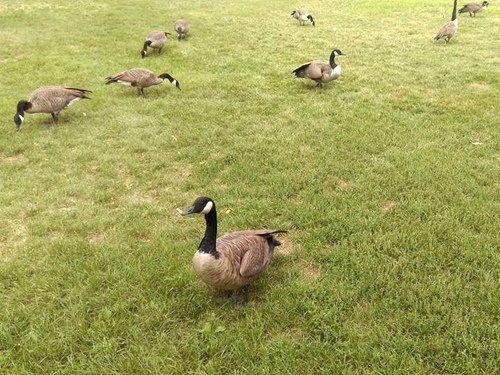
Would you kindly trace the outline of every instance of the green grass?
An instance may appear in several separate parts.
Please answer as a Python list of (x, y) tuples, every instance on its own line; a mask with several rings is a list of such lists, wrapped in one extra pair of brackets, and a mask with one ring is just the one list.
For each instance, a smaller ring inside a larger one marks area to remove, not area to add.
[[(494, 3), (474, 19), (461, 15), (458, 35), (447, 45), (431, 39), (451, 14), (451, 0), (309, 1), (307, 5), (318, 25), (301, 27), (289, 15), (293, 8), (288, 1), (79, 1), (3, 1), (0, 5), (0, 116), (3, 126), (0, 149), (0, 373), (85, 373), (100, 374), (123, 373), (290, 373), (491, 373), (500, 372), (500, 234), (500, 145), (499, 130), (500, 59), (498, 53), (500, 7)], [(252, 285), (249, 304), (242, 309), (214, 301), (212, 292), (195, 277), (190, 261), (205, 228), (202, 217), (181, 218), (174, 209), (187, 207), (199, 194), (212, 196), (219, 207), (219, 232), (262, 227), (287, 229), (286, 242), (262, 277)], [(27, 114), (21, 131), (16, 134), (12, 118), (17, 102), (36, 88), (50, 83), (93, 89), (92, 100), (81, 102), (61, 113), (59, 126), (49, 127), (50, 115)], [(134, 88), (104, 85), (105, 76), (136, 66), (172, 74), (181, 82), (182, 92), (167, 84), (147, 89), (148, 98), (138, 97)], [(328, 58), (331, 47), (339, 47), (347, 56), (338, 59), (344, 75), (319, 90), (289, 73), (309, 59)], [(192, 23), (192, 37), (184, 43), (170, 42), (161, 55), (140, 59), (140, 51), (146, 32), (160, 28), (171, 32), (174, 19), (183, 17)]]

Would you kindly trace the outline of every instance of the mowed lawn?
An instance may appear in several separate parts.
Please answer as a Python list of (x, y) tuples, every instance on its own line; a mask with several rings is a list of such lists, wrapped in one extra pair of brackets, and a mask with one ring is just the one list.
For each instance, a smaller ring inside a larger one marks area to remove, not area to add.
[[(477, 17), (459, 16), (459, 31), (448, 45), (431, 39), (451, 14), (452, 0), (365, 0), (309, 1), (303, 5), (314, 15), (317, 27), (301, 26), (290, 16), (294, 3), (282, 0), (105, 1), (0, 1), (0, 373), (133, 374), (203, 374), (472, 373), (494, 374), (500, 372), (500, 59), (499, 50), (500, 6), (495, 2)], [(249, 304), (241, 308), (214, 300), (214, 292), (196, 278), (190, 262), (205, 229), (202, 216), (182, 218), (175, 208), (186, 208), (200, 194), (214, 198), (219, 211), (219, 233), (244, 229), (272, 228), (289, 230), (271, 265), (251, 287)], [(13, 120), (17, 102), (39, 86), (59, 84), (92, 90), (91, 100), (82, 101), (61, 113), (59, 125), (51, 127), (49, 114), (26, 114), (22, 130), (16, 133)], [(132, 67), (146, 67), (159, 74), (167, 72), (181, 82), (181, 92), (167, 82), (146, 90), (147, 98), (138, 97), (135, 88), (104, 84), (104, 77)], [(318, 89), (310, 82), (294, 78), (290, 71), (311, 59), (327, 59), (334, 46), (347, 54), (336, 59), (343, 69), (341, 78)], [(191, 38), (178, 44), (174, 37), (158, 56), (139, 57), (143, 41), (150, 30), (173, 31), (173, 21), (183, 17), (191, 23)]]

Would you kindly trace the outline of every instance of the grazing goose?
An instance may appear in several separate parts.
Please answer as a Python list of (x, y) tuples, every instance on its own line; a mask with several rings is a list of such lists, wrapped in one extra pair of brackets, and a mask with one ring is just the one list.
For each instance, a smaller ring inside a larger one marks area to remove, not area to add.
[(210, 197), (198, 197), (191, 206), (181, 213), (183, 216), (196, 213), (205, 214), (206, 226), (205, 234), (193, 259), (194, 269), (203, 282), (215, 288), (224, 290), (228, 298), (232, 299), (233, 292), (241, 288), (244, 292), (244, 303), (248, 298), (248, 285), (270, 262), (273, 255), (273, 249), (281, 244), (273, 235), (287, 232), (282, 230), (249, 230), (229, 233), (217, 238), (217, 217), (215, 203)]
[(313, 26), (315, 26), (315, 22), (313, 19), (312, 15), (309, 14), (307, 10), (303, 9), (295, 9), (291, 14), (294, 18), (298, 20), (300, 25), (305, 25), (306, 20), (310, 20)]
[(337, 56), (346, 55), (338, 49), (334, 49), (331, 53), (329, 61), (321, 60), (315, 60), (303, 65), (296, 69), (291, 73), (295, 74), (297, 78), (307, 78), (315, 81), (318, 83), (317, 86), (321, 87), (323, 84), (336, 79), (340, 76), (341, 72), (341, 67), (335, 63), (335, 57)]
[(15, 126), (17, 131), (19, 131), (24, 120), (25, 112), (30, 113), (51, 113), (54, 123), (58, 124), (59, 115), (60, 111), (70, 106), (81, 99), (90, 99), (85, 95), (92, 92), (89, 90), (59, 86), (47, 86), (36, 89), (32, 92), (28, 101), (24, 100), (19, 101), (17, 105), (17, 111), (14, 117)]
[(178, 40), (181, 41), (181, 39), (186, 38), (189, 34), (189, 24), (184, 20), (180, 19), (174, 22), (174, 30), (177, 32), (178, 36)]
[(167, 32), (157, 31), (153, 31), (148, 34), (146, 41), (145, 40), (141, 54), (142, 58), (146, 57), (147, 53), (147, 48), (149, 47), (157, 50), (159, 55), (160, 54), (163, 47), (167, 41), (167, 36), (171, 34)]
[(450, 40), (456, 33), (458, 29), (458, 20), (456, 15), (457, 9), (457, 0), (454, 0), (454, 4), (452, 14), (451, 21), (444, 24), (438, 32), (434, 39), (436, 40), (443, 39), (448, 43)]
[(161, 84), (166, 78), (175, 86), (180, 89), (179, 82), (170, 75), (168, 73), (164, 73), (158, 76), (157, 76), (151, 71), (147, 69), (143, 68), (133, 68), (112, 76), (106, 77), (106, 84), (109, 84), (117, 82), (126, 85), (130, 86), (137, 87), (138, 94), (145, 96), (144, 89), (151, 86)]
[(488, 7), (489, 4), (488, 1), (484, 1), (480, 4), (472, 2), (465, 5), (460, 9), (459, 8), (459, 13), (469, 13), (470, 17), (474, 16), (475, 17), (477, 12), (478, 13)]

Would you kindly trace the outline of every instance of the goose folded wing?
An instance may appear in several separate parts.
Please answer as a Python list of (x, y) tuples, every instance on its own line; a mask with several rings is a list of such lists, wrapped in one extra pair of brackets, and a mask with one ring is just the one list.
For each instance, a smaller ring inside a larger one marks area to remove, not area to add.
[(239, 271), (242, 277), (250, 277), (254, 276), (258, 274), (270, 263), (272, 254), (270, 252), (269, 246), (266, 239), (263, 237), (257, 236), (248, 239), (253, 241), (251, 242), (255, 242), (254, 246), (246, 252), (243, 256), (241, 260), (240, 269)]
[(305, 72), (306, 77), (307, 77), (314, 80), (322, 78), (324, 73), (325, 69), (328, 69), (329, 65), (328, 63), (325, 63), (321, 61), (317, 61), (310, 63)]

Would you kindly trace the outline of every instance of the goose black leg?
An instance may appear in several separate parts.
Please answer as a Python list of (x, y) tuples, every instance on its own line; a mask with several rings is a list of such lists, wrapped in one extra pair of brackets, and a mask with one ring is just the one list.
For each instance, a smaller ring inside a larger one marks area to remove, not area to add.
[(243, 295), (243, 299), (242, 303), (245, 304), (248, 302), (249, 298), (249, 285), (246, 285), (242, 287)]
[(54, 124), (58, 124), (58, 113), (51, 113), (54, 123)]
[(161, 53), (162, 48), (159, 48), (158, 51), (158, 55), (162, 54)]

